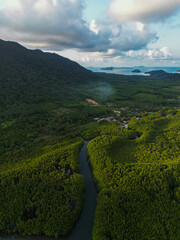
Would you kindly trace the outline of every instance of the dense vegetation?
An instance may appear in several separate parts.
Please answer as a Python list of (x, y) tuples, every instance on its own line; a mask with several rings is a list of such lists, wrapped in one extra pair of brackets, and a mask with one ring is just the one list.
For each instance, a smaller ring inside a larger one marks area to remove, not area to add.
[[(77, 219), (82, 207), (84, 183), (79, 173), (79, 159), (78, 154), (82, 145), (82, 139), (94, 139), (89, 145), (90, 159), (99, 193), (94, 232), (94, 240), (101, 239), (159, 239), (178, 239), (178, 204), (179, 198), (178, 191), (179, 122), (179, 111), (173, 110), (179, 107), (180, 81), (180, 75), (173, 74), (156, 77), (129, 76), (105, 74), (96, 74), (88, 71), (76, 63), (55, 54), (45, 53), (38, 50), (28, 50), (16, 43), (0, 41), (0, 166), (0, 232), (27, 234), (45, 234), (51, 236), (65, 235), (69, 232)], [(129, 131), (107, 121), (98, 122), (94, 119), (105, 117), (112, 117), (119, 121), (130, 120)], [(84, 99), (89, 98), (98, 101), (99, 105), (95, 106)], [(113, 110), (119, 110), (124, 107), (120, 116), (116, 116)], [(154, 112), (163, 108), (160, 113), (150, 115), (150, 111)], [(137, 116), (143, 120), (137, 120), (132, 116)], [(136, 136), (142, 136), (135, 140)]]
[(71, 230), (79, 215), (82, 207), (84, 184), (82, 177), (79, 173), (79, 152), (83, 142), (81, 138), (76, 138), (79, 136), (91, 138), (93, 130), (96, 137), (97, 123), (92, 122), (93, 118), (108, 114), (112, 111), (104, 106), (95, 107), (85, 101), (85, 97), (90, 97), (84, 93), (80, 87), (92, 80), (93, 74), (72, 61), (58, 56), (54, 54), (46, 54), (40, 51), (30, 51), (15, 43), (0, 41), (0, 60), (1, 64), (0, 73), (0, 136), (0, 232), (10, 233), (16, 233), (30, 235), (37, 235), (44, 234), (50, 236), (66, 235)]
[(127, 76), (123, 75), (109, 74), (97, 73), (97, 76), (99, 76), (99, 82), (95, 85), (92, 81), (89, 85), (88, 93), (93, 95), (98, 99), (102, 100), (109, 105), (121, 107), (128, 107), (134, 110), (137, 108), (143, 110), (150, 111), (164, 107), (173, 107), (179, 105), (180, 85), (180, 74), (169, 74), (156, 77), (150, 76)]
[(44, 233), (49, 236), (55, 236), (64, 235), (69, 232), (76, 221), (82, 207), (83, 193), (84, 185), (82, 177), (79, 173), (79, 158), (78, 154), (79, 150), (82, 145), (82, 140), (76, 140), (48, 147), (46, 145), (45, 153), (39, 157), (30, 159), (13, 164), (1, 164), (0, 179), (0, 230), (9, 233), (18, 233), (32, 235), (34, 234), (39, 235)]
[[(95, 218), (95, 224), (93, 234), (93, 240), (108, 239), (118, 240), (141, 239), (147, 240), (154, 239), (161, 239), (165, 240), (170, 239), (179, 239), (180, 233), (179, 227), (180, 221), (179, 217), (180, 205), (180, 197), (179, 193), (180, 185), (180, 168), (179, 164), (180, 146), (180, 111), (164, 111), (145, 117), (141, 120), (131, 119), (133, 120), (129, 123), (130, 131), (114, 125), (101, 128), (99, 136), (89, 142), (88, 151), (90, 157), (90, 161), (98, 188), (99, 192), (98, 201)], [(135, 133), (142, 136), (133, 139)]]

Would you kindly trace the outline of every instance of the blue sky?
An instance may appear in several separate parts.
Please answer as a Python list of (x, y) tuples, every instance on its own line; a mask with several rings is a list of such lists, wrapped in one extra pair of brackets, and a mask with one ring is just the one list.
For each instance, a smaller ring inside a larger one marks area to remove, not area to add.
[(69, 58), (78, 62), (84, 66), (132, 66), (136, 65), (153, 66), (180, 66), (180, 47), (179, 43), (180, 35), (180, 0), (96, 0), (6, 0), (0, 0), (0, 38), (6, 40), (16, 41), (27, 47), (32, 49), (39, 48), (45, 51), (53, 52)]
[(105, 16), (105, 13), (107, 10), (111, 1), (112, 0), (85, 0), (85, 4), (86, 8), (85, 7), (84, 13), (83, 15), (86, 20), (90, 22), (91, 20), (96, 19), (101, 15), (104, 14)]

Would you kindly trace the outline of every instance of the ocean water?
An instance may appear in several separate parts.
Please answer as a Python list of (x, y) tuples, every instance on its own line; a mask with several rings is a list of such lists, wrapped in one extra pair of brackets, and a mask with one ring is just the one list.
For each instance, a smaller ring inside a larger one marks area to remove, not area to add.
[[(141, 75), (148, 76), (150, 75), (145, 73), (150, 71), (157, 70), (163, 70), (168, 73), (180, 73), (180, 72), (177, 72), (177, 70), (180, 70), (180, 67), (148, 67), (138, 66), (136, 67), (122, 67), (116, 68), (116, 67), (112, 70), (103, 70), (99, 67), (87, 67), (87, 69), (92, 71), (95, 72), (104, 72), (113, 74), (117, 74), (132, 75)], [(137, 73), (131, 72), (136, 69), (138, 69), (142, 72), (141, 73)]]

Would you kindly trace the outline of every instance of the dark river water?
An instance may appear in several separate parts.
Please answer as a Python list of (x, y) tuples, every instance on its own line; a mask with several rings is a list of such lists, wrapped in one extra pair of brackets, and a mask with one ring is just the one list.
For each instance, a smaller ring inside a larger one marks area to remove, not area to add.
[[(92, 240), (92, 233), (94, 221), (94, 216), (96, 205), (97, 191), (94, 183), (92, 174), (89, 165), (87, 157), (87, 146), (88, 142), (86, 141), (85, 140), (83, 147), (81, 148), (80, 155), (80, 173), (83, 175), (86, 187), (85, 192), (84, 205), (80, 217), (70, 235), (65, 238), (61, 239), (64, 240)], [(29, 236), (24, 237), (16, 236), (6, 236), (1, 234), (0, 236), (0, 240), (49, 240), (54, 239), (53, 237)]]

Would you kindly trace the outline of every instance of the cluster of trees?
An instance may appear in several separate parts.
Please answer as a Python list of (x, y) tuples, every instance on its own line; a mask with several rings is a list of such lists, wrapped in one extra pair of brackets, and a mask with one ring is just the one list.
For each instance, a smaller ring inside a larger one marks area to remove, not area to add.
[[(94, 107), (87, 104), (83, 105), (78, 101), (74, 107), (64, 104), (60, 105), (46, 102), (41, 104), (17, 105), (9, 109), (8, 112), (5, 111), (3, 116), (0, 116), (0, 162), (16, 161), (23, 158), (24, 159), (34, 155), (41, 154), (41, 146), (61, 141), (65, 139), (69, 139), (81, 136), (87, 139), (92, 135), (92, 129), (94, 129), (94, 133), (96, 137), (96, 129), (100, 126), (97, 124), (92, 122), (95, 117), (99, 117), (103, 115), (108, 115), (111, 111), (104, 107)], [(16, 109), (16, 113), (13, 111)], [(12, 109), (12, 112), (9, 110)]]
[[(99, 136), (89, 142), (88, 147), (89, 158), (92, 169), (99, 192), (93, 234), (93, 240), (99, 240), (103, 239), (110, 240), (117, 240), (122, 239), (126, 240), (133, 239), (156, 240), (179, 239), (180, 233), (179, 226), (180, 222), (179, 218), (180, 206), (180, 169), (179, 160), (180, 150), (179, 146), (180, 134), (180, 110), (175, 110), (171, 111), (161, 112), (145, 117), (141, 120), (132, 119), (129, 126), (132, 130), (126, 130), (114, 125), (101, 128)], [(142, 136), (136, 139), (131, 138), (135, 133)]]
[(180, 84), (179, 80), (180, 76), (177, 74), (169, 74), (156, 77), (154, 76), (145, 77), (143, 76), (133, 76), (102, 74), (98, 74), (102, 79), (111, 85), (114, 90), (114, 92), (108, 97), (108, 101), (114, 104), (131, 108), (136, 108), (151, 111), (155, 109), (160, 109), (165, 106), (170, 107), (179, 105), (178, 99), (180, 92), (179, 88)]
[(53, 236), (66, 235), (72, 228), (80, 213), (82, 207), (83, 201), (84, 182), (82, 177), (79, 173), (79, 150), (83, 143), (81, 139), (75, 139), (77, 140), (61, 143), (47, 148), (47, 153), (35, 158), (15, 163), (10, 163), (7, 165), (3, 165), (0, 171), (0, 231), (8, 233), (16, 233), (30, 235), (37, 234), (35, 235), (45, 234), (48, 236)]

